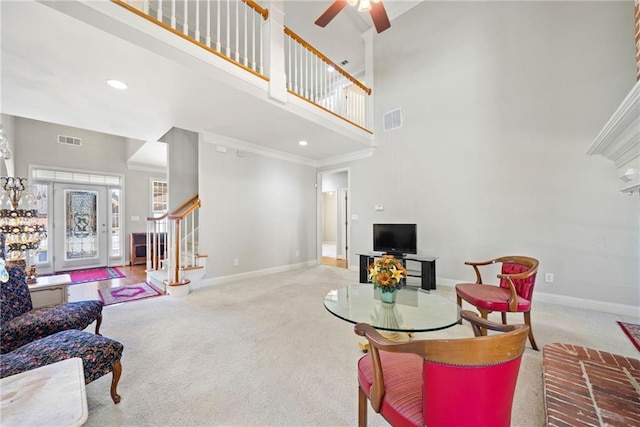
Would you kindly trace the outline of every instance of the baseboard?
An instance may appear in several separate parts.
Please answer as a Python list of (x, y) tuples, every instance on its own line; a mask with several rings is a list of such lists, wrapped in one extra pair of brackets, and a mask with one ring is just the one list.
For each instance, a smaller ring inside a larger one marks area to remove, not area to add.
[(206, 279), (201, 280), (199, 288), (210, 286), (241, 280), (259, 277), (263, 277), (266, 275), (288, 271), (300, 268), (318, 265), (317, 260), (309, 260), (309, 261), (265, 269), (230, 275)]
[[(569, 307), (591, 310), (625, 316), (638, 317), (639, 308), (635, 306), (615, 303), (592, 300), (562, 295), (539, 292), (534, 292), (534, 300), (537, 301)], [(438, 277), (436, 281), (437, 286), (442, 286), (453, 287), (458, 283), (464, 282), (464, 280), (457, 280)]]

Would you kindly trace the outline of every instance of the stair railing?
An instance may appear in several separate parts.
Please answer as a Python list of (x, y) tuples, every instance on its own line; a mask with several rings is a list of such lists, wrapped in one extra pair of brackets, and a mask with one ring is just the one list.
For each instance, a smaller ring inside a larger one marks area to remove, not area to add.
[[(269, 11), (251, 0), (110, 0), (113, 2), (177, 35), (265, 80), (270, 81), (267, 60), (268, 56), (285, 59), (282, 64), (270, 64), (278, 72), (285, 71), (286, 89), (288, 93), (305, 101), (368, 132), (367, 125), (367, 98), (373, 91), (287, 27), (283, 25), (284, 39), (274, 43), (268, 36)], [(272, 49), (281, 50), (282, 55), (273, 55)]]
[(289, 92), (365, 130), (367, 122), (366, 108), (367, 98), (373, 91), (363, 84), (290, 29), (285, 26), (285, 61), (287, 84), (287, 88)]
[(147, 217), (147, 247), (152, 249), (147, 251), (147, 271), (167, 270), (166, 284), (170, 286), (183, 285), (189, 282), (179, 275), (182, 269), (195, 266), (197, 254), (198, 209), (202, 206), (198, 195), (195, 195), (175, 210), (158, 217)]
[(262, 22), (268, 18), (268, 11), (251, 0), (111, 0), (114, 2), (178, 35), (262, 78), (266, 78), (265, 72), (264, 35)]

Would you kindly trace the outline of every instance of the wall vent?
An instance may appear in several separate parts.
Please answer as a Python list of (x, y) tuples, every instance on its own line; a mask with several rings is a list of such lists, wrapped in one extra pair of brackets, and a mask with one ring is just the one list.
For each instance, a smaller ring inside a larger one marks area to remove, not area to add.
[(388, 131), (400, 128), (402, 127), (402, 118), (401, 109), (399, 108), (394, 110), (387, 112), (383, 114), (383, 130)]
[(58, 135), (58, 143), (69, 145), (78, 146), (82, 146), (82, 139), (80, 138), (73, 137), (61, 135)]

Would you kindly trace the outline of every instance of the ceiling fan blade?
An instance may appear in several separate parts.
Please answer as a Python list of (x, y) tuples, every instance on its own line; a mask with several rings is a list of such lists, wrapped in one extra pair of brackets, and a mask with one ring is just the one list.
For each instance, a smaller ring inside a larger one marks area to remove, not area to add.
[(325, 27), (347, 4), (347, 0), (335, 0), (329, 7), (315, 22), (315, 24), (321, 27)]
[(391, 27), (391, 25), (385, 9), (381, 1), (377, 2), (371, 2), (371, 8), (370, 13), (377, 32), (380, 33)]

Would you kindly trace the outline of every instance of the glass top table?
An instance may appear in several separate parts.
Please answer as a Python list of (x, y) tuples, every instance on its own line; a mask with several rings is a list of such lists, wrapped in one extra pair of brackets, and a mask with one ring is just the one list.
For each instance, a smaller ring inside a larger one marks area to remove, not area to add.
[(417, 288), (405, 287), (398, 290), (395, 303), (381, 302), (376, 291), (371, 283), (366, 283), (348, 286), (330, 291), (324, 298), (324, 305), (327, 310), (339, 318), (351, 323), (368, 323), (378, 330), (410, 333), (434, 331), (448, 328), (460, 322), (460, 310), (456, 302), (440, 295)]

